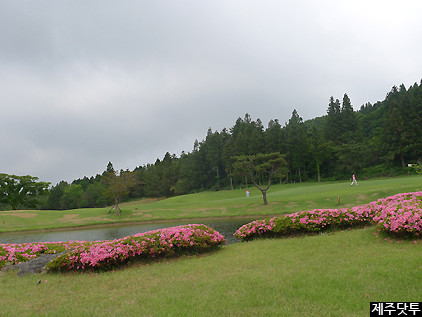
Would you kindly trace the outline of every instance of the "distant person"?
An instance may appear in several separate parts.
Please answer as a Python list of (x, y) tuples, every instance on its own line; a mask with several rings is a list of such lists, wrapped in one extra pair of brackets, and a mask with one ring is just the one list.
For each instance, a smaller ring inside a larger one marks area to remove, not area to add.
[(351, 187), (354, 183), (357, 187), (358, 184), (356, 180), (356, 178), (354, 174), (352, 176), (352, 180)]
[(249, 190), (246, 190), (246, 196), (248, 199), (249, 195)]

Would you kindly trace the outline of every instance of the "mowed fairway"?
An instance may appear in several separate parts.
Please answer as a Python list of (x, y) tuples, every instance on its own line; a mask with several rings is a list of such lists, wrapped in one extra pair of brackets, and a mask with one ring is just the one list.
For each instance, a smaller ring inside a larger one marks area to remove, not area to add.
[[(328, 208), (349, 207), (363, 204), (398, 193), (422, 190), (422, 176), (404, 176), (406, 177), (388, 178), (360, 181), (358, 186), (350, 186), (350, 181), (292, 184), (273, 184), (268, 192), (268, 205), (263, 204), (261, 192), (254, 188), (249, 188), (251, 193), (249, 198), (245, 198), (245, 189), (227, 190), (215, 192), (204, 192), (161, 200), (149, 199), (130, 202), (122, 204), (122, 215), (106, 214), (110, 208), (99, 208), (58, 211), (0, 211), (0, 233), (24, 230), (34, 230), (93, 225), (99, 225), (129, 222), (189, 219), (196, 219), (199, 223), (201, 218), (255, 216), (260, 217), (284, 214), (304, 210), (319, 208)], [(341, 206), (337, 204), (340, 196)]]

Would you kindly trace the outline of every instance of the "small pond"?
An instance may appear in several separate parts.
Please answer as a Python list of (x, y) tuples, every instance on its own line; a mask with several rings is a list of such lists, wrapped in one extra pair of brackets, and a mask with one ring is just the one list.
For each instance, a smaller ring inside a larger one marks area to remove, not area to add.
[(224, 219), (192, 220), (188, 222), (184, 221), (173, 221), (156, 223), (140, 224), (128, 224), (116, 226), (107, 226), (99, 228), (79, 229), (72, 229), (68, 230), (24, 233), (0, 234), (0, 243), (17, 243), (47, 242), (70, 241), (82, 241), (111, 240), (121, 238), (127, 236), (152, 230), (193, 223), (204, 224), (213, 228), (225, 236), (228, 245), (234, 243), (241, 241), (233, 237), (234, 232), (243, 225), (259, 218), (259, 216), (254, 218), (236, 218)]

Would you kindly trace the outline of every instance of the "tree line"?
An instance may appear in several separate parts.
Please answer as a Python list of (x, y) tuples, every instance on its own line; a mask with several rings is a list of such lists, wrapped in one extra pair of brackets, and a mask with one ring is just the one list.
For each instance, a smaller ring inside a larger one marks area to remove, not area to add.
[[(120, 171), (116, 174), (132, 173), (133, 181), (130, 188), (125, 194), (126, 199), (146, 197), (158, 198), (210, 190), (244, 188), (254, 182), (259, 185), (268, 181), (257, 174), (248, 176), (236, 169), (237, 158), (262, 154), (281, 153), (287, 164), (284, 172), (273, 175), (273, 182), (298, 182), (348, 179), (355, 173), (360, 179), (378, 176), (385, 176), (409, 173), (408, 164), (420, 161), (422, 154), (422, 81), (407, 88), (402, 84), (398, 87), (394, 86), (387, 94), (384, 100), (374, 104), (366, 103), (356, 112), (348, 95), (344, 94), (341, 100), (329, 97), (326, 115), (305, 121), (294, 108), (290, 119), (282, 125), (277, 118), (270, 120), (266, 128), (258, 117), (255, 121), (246, 113), (243, 119), (239, 117), (231, 128), (214, 132), (210, 127), (203, 141), (195, 140), (192, 152), (182, 152), (179, 157), (167, 152), (162, 159), (157, 159), (154, 164), (148, 164), (136, 167), (133, 171)], [(41, 207), (48, 209), (64, 209), (88, 207), (101, 207), (115, 204), (115, 195), (110, 194), (110, 182), (105, 181), (109, 172), (116, 173), (110, 161), (103, 173), (90, 178), (86, 177), (68, 183), (63, 181), (50, 188), (48, 197)]]

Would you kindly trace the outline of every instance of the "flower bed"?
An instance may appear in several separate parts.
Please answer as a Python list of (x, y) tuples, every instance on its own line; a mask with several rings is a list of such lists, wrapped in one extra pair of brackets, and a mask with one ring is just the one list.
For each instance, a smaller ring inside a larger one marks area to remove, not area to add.
[(178, 255), (186, 253), (197, 253), (207, 251), (217, 247), (225, 243), (225, 238), (217, 231), (204, 225), (191, 224), (139, 233), (134, 235), (119, 239), (107, 241), (76, 241), (52, 243), (0, 244), (0, 267), (9, 262), (14, 264), (27, 261), (38, 256), (42, 253), (57, 253), (65, 250), (69, 250), (65, 254), (61, 255), (53, 260), (48, 264), (48, 268), (53, 271), (86, 270), (92, 269), (99, 270), (107, 270), (125, 262), (134, 257), (142, 257), (146, 258), (155, 257), (161, 255)]
[(422, 229), (422, 192), (400, 194), (380, 200), (382, 205), (385, 206), (374, 218), (374, 220), (384, 231), (399, 235), (407, 234), (408, 235), (419, 236)]
[(270, 219), (258, 220), (244, 225), (235, 232), (234, 236), (243, 240), (249, 240), (258, 237), (286, 236), (294, 234), (320, 232), (330, 229), (342, 229), (349, 228), (371, 224), (379, 224), (385, 232), (404, 235), (419, 236), (422, 228), (422, 211), (421, 206), (422, 192), (416, 192), (410, 193), (399, 194), (372, 202), (365, 205), (351, 208), (335, 209), (318, 209), (293, 213), (280, 217), (274, 217)]
[[(12, 264), (16, 264), (30, 260), (39, 256), (44, 253), (45, 254), (54, 254), (63, 251), (68, 247), (69, 243), (67, 244), (60, 242), (40, 242), (38, 243), (10, 244), (0, 244), (0, 268), (9, 263)], [(71, 244), (78, 243), (76, 242), (71, 242)]]

